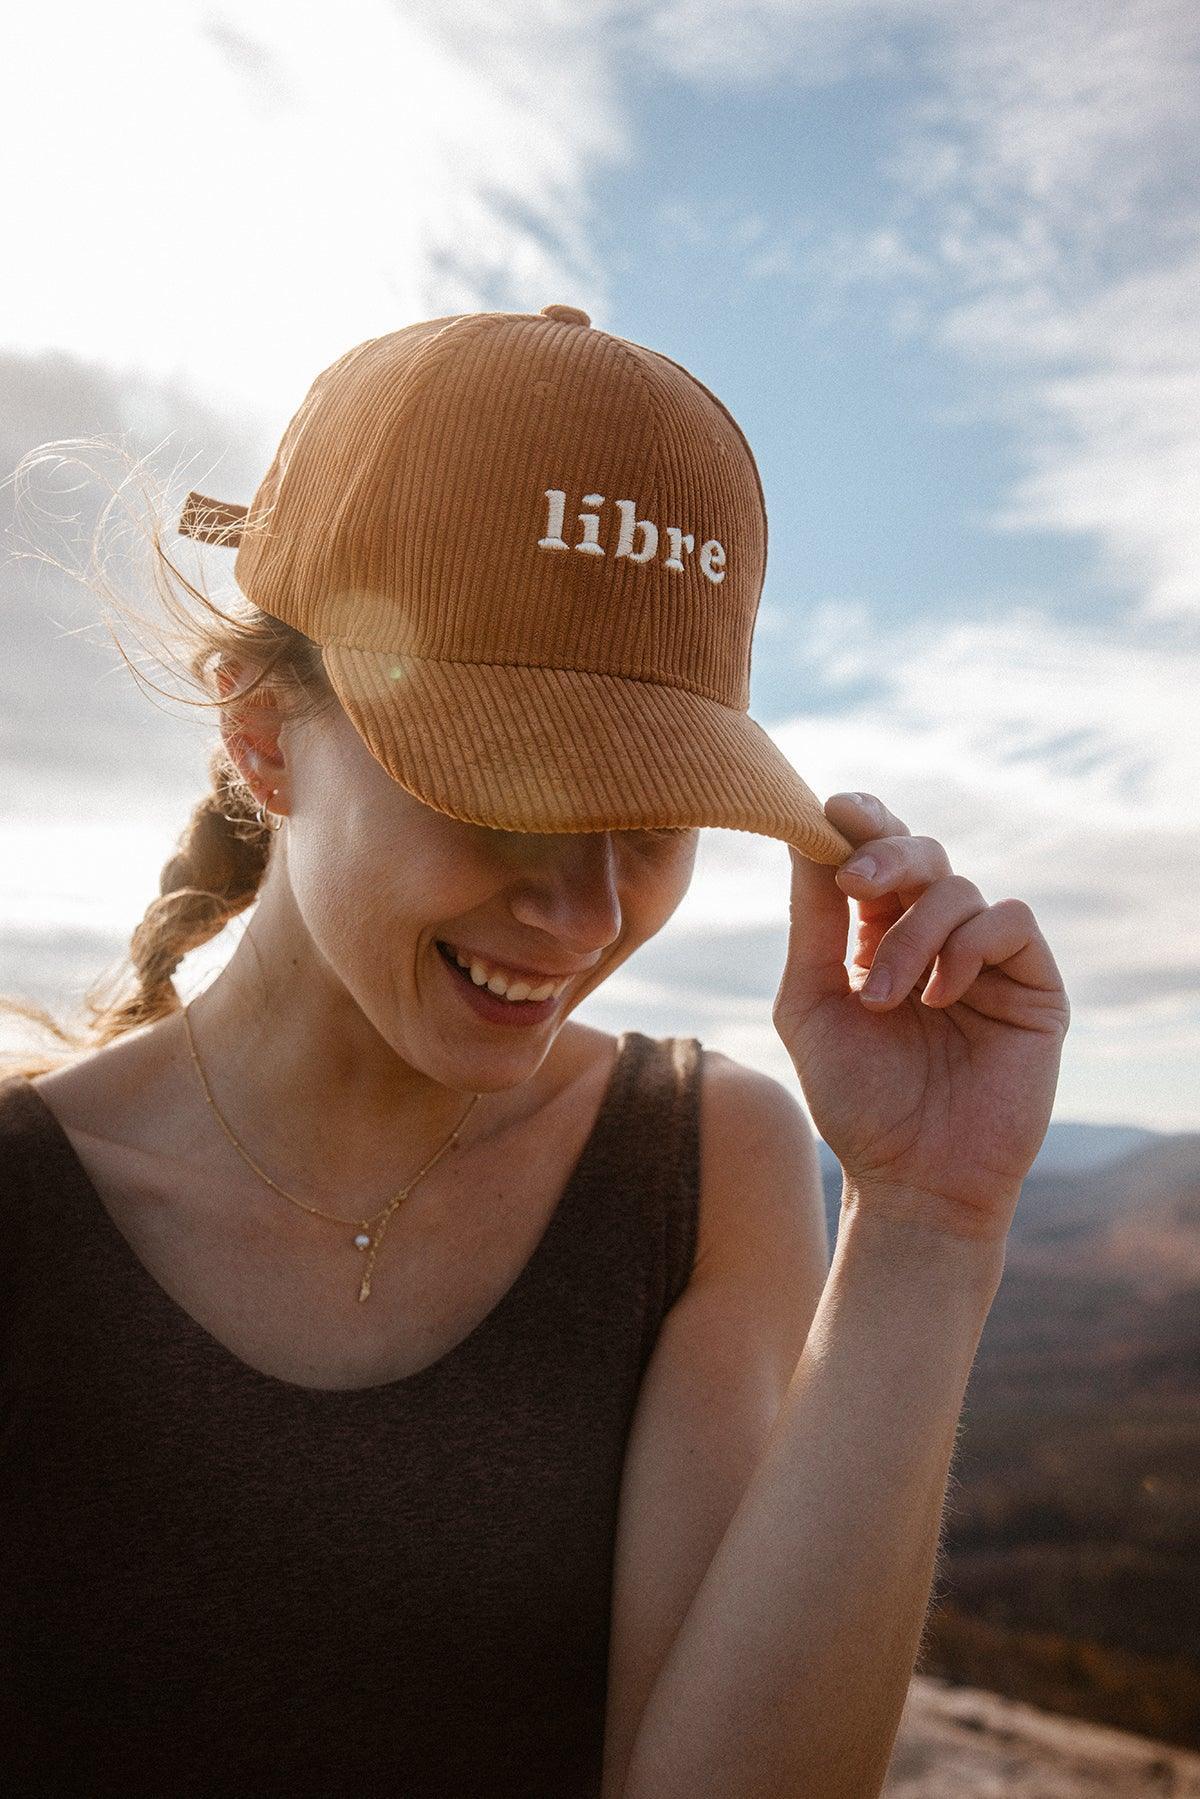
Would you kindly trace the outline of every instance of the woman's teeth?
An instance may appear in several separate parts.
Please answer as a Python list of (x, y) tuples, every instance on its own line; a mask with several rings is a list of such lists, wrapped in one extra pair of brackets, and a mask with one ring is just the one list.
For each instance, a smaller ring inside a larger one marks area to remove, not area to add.
[(469, 974), (473, 983), (478, 986), (486, 986), (491, 992), (512, 1002), (541, 1002), (561, 993), (569, 983), (569, 979), (558, 982), (547, 981), (533, 985), (527, 977), (508, 976), (499, 971), (489, 972), (486, 966), (479, 961), (466, 958), (450, 944), (446, 948), (460, 967)]

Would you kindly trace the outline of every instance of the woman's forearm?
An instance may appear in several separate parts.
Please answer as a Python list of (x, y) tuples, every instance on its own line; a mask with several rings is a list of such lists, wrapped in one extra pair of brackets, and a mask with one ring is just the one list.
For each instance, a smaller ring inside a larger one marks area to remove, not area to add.
[(661, 1668), (638, 1726), (623, 1799), (875, 1799), (882, 1787), (921, 1640), (935, 1570), (943, 1504), (969, 1372), (1004, 1265), (1004, 1244), (965, 1243), (872, 1215), (847, 1188), (834, 1258), (806, 1345), (768, 1445)]

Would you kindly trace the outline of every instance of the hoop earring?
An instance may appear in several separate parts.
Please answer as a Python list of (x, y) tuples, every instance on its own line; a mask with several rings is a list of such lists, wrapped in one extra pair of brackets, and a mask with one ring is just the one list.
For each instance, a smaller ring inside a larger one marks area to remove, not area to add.
[[(275, 833), (282, 828), (284, 820), (282, 815), (276, 815), (274, 823), (265, 815), (265, 802), (260, 802), (254, 816), (257, 823)], [(270, 799), (278, 792), (278, 788), (272, 788), (267, 798)]]

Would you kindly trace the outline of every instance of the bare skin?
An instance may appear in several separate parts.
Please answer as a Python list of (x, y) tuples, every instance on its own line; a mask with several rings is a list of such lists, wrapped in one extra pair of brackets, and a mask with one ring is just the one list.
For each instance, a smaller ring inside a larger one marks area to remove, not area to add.
[[(351, 1233), (292, 1208), (242, 1164), (199, 1096), (184, 1092), (191, 1065), (175, 1018), (97, 1053), (74, 1067), (38, 1077), (33, 1083), (54, 1111), (108, 1213), (147, 1270), (177, 1304), (243, 1362), (277, 1379), (312, 1388), (354, 1388), (404, 1378), (444, 1356), (492, 1310), (533, 1252), (592, 1125), (615, 1052), (615, 1039), (577, 1023), (565, 1025), (555, 1061), (563, 1081), (535, 1112), (454, 1149), (418, 1184), (392, 1221), (375, 1268), (369, 1304), (356, 1302), (363, 1261)], [(349, 1220), (356, 1209), (351, 1190), (326, 1196), (299, 1179), (279, 1182), (300, 1197)], [(423, 1146), (420, 1154), (397, 1159), (396, 1188), (435, 1146)], [(254, 1143), (250, 1153), (277, 1180), (280, 1176)], [(364, 1211), (388, 1195), (377, 1181)]]
[[(241, 1360), (278, 1379), (318, 1388), (360, 1387), (403, 1377), (440, 1358), (493, 1308), (534, 1250), (593, 1123), (615, 1058), (615, 1039), (569, 1018), (580, 1002), (667, 922), (688, 889), (699, 835), (624, 831), (539, 835), (501, 831), (452, 819), (411, 796), (378, 764), (341, 709), (299, 728), (266, 704), (223, 709), (223, 739), (270, 812), (284, 815), (251, 921), (228, 964), (190, 1006), (195, 1043), (217, 1105), (252, 1157), (288, 1193), (351, 1222), (377, 1212), (449, 1136), (479, 1092), (459, 1140), (422, 1179), (391, 1220), (365, 1305), (356, 1299), (363, 1258), (345, 1232), (286, 1203), (241, 1160), (206, 1103), (178, 1013), (36, 1080), (120, 1231), (165, 1291)], [(574, 977), (549, 1021), (522, 1029), (495, 1025), (473, 1014), (435, 947), (440, 938), (523, 967)]]

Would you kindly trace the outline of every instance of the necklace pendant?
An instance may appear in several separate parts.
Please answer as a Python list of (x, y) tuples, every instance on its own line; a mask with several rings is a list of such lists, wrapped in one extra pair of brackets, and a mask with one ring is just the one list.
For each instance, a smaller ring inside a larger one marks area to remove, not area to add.
[(371, 1240), (370, 1235), (364, 1231), (360, 1231), (354, 1238), (355, 1246), (364, 1250), (369, 1248)]

